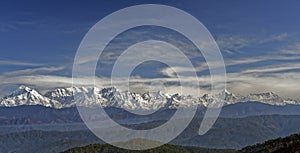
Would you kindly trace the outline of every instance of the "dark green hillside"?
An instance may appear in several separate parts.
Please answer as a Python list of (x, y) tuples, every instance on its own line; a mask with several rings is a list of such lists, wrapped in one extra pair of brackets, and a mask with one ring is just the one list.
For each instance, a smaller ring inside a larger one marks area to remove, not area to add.
[(74, 148), (64, 152), (62, 153), (170, 153), (224, 153), (235, 153), (233, 152), (240, 153), (299, 153), (300, 151), (300, 134), (293, 134), (293, 135), (283, 138), (279, 138), (267, 141), (261, 144), (254, 145), (252, 146), (248, 146), (238, 151), (233, 150), (219, 149), (210, 149), (194, 147), (181, 146), (171, 145), (167, 144), (160, 147), (149, 150), (141, 151), (133, 151), (122, 149), (117, 148), (113, 146), (107, 144), (103, 145), (98, 144), (90, 145), (84, 147), (80, 147)]
[(186, 147), (173, 145), (169, 145), (169, 144), (161, 146), (157, 148), (152, 149), (143, 151), (136, 151), (121, 149), (107, 144), (103, 145), (99, 144), (93, 144), (95, 145), (90, 145), (83, 147), (74, 148), (64, 152), (62, 153), (232, 153), (236, 152), (234, 150), (216, 149), (209, 149), (194, 147)]
[(283, 138), (279, 138), (267, 141), (261, 144), (258, 144), (251, 146), (246, 147), (240, 150), (239, 152), (244, 153), (299, 153), (300, 151), (300, 134), (296, 134)]

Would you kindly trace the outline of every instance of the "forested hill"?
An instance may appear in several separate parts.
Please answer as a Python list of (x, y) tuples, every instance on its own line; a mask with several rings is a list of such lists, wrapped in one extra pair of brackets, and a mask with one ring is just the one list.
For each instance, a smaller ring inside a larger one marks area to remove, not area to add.
[(244, 153), (299, 153), (300, 151), (300, 134), (293, 134), (293, 135), (283, 138), (279, 138), (267, 141), (263, 143), (250, 146), (246, 147), (239, 151), (239, 152)]
[(181, 146), (167, 144), (153, 149), (142, 151), (135, 151), (122, 149), (112, 146), (108, 144), (94, 144), (83, 147), (79, 147), (68, 150), (62, 153), (299, 153), (300, 151), (300, 134), (294, 134), (284, 138), (279, 138), (267, 141), (263, 143), (250, 146), (248, 146), (238, 151), (234, 150), (227, 149), (211, 149), (195, 147)]
[(94, 145), (90, 145), (83, 147), (74, 148), (64, 152), (62, 153), (200, 153), (232, 153), (236, 152), (234, 150), (214, 149), (210, 149), (194, 147), (190, 147), (171, 145), (167, 144), (153, 149), (141, 151), (135, 151), (122, 149), (106, 144), (103, 145), (99, 144), (92, 144)]

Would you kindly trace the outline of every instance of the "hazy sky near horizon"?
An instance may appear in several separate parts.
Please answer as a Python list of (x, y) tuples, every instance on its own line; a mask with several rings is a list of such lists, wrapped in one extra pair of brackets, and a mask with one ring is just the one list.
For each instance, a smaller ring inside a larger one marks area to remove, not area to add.
[[(224, 1), (209, 0), (203, 1), (194, 0), (190, 1), (149, 1), (145, 0), (133, 1), (116, 0), (106, 1), (55, 1), (51, 0), (39, 1), (27, 0), (0, 1), (0, 96), (11, 92), (18, 85), (23, 84), (40, 89), (44, 89), (65, 86), (71, 86), (72, 67), (77, 48), (85, 35), (93, 25), (104, 17), (120, 9), (134, 5), (143, 4), (162, 4), (172, 6), (183, 10), (194, 16), (204, 24), (211, 33), (219, 46), (226, 65), (228, 85), (228, 90), (241, 95), (250, 93), (272, 91), (286, 97), (299, 98), (300, 86), (300, 28), (299, 11), (300, 2), (295, 0), (283, 1), (276, 0), (262, 1), (257, 0), (251, 1), (236, 1), (232, 0)], [(174, 90), (177, 84), (174, 80), (174, 74), (172, 70), (161, 63), (146, 63), (134, 71), (135, 78), (146, 84), (153, 79), (167, 81)], [(190, 58), (194, 60), (204, 93), (209, 85), (209, 72), (203, 60), (194, 54), (189, 54)], [(151, 34), (156, 37), (155, 32), (162, 33), (160, 29), (133, 29), (132, 33), (128, 32), (132, 38), (128, 39), (120, 35), (119, 39), (128, 43), (129, 41), (134, 42), (141, 38), (141, 32)], [(108, 80), (115, 47), (103, 58), (107, 67), (99, 67), (99, 76)], [(181, 72), (189, 72), (193, 70), (182, 67), (177, 67), (172, 69)], [(177, 43), (181, 43), (185, 40), (178, 39)], [(107, 82), (102, 82), (98, 85), (106, 85)], [(188, 91), (194, 88), (187, 88)]]

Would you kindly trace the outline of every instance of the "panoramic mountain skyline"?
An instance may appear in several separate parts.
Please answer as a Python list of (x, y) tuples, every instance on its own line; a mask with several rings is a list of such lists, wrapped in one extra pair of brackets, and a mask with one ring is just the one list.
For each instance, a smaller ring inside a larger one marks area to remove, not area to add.
[[(300, 23), (297, 19), (300, 11), (297, 7), (300, 3), (296, 1), (283, 2), (279, 1), (272, 1), (272, 5), (258, 1), (250, 2), (227, 1), (223, 2), (212, 1), (190, 2), (166, 2), (160, 3), (181, 9), (191, 14), (203, 23), (211, 33), (219, 46), (225, 62), (227, 74), (227, 89), (232, 92), (241, 95), (260, 92), (274, 92), (285, 98), (299, 98), (300, 85), (299, 81), (300, 41), (300, 35), (299, 31)], [(131, 2), (117, 1), (88, 3), (67, 1), (55, 3), (51, 1), (39, 2), (24, 2), (20, 1), (17, 3), (1, 2), (0, 33), (1, 56), (0, 61), (0, 95), (4, 96), (11, 92), (20, 85), (24, 84), (42, 91), (59, 87), (68, 87), (72, 85), (72, 67), (75, 54), (81, 40), (91, 27), (102, 18), (122, 8), (139, 4), (150, 3), (144, 0), (137, 2)], [(141, 64), (132, 74), (132, 82), (138, 82), (137, 88), (147, 85), (154, 80), (165, 82), (167, 87), (166, 91), (173, 93), (178, 92), (178, 81), (174, 72), (188, 74), (194, 71), (185, 67), (175, 67), (171, 68), (161, 63), (149, 63)], [(210, 88), (210, 75), (202, 55), (195, 54), (192, 46), (174, 34), (178, 44), (185, 43), (188, 49), (184, 52), (192, 61), (199, 78), (201, 89), (201, 95), (208, 92)], [(97, 70), (96, 87), (109, 87), (110, 79), (109, 74), (118, 53), (114, 52), (117, 48), (109, 48), (113, 51), (109, 51), (103, 57)], [(170, 32), (159, 29), (145, 27), (144, 29), (134, 29), (128, 31), (129, 39), (125, 37), (127, 33), (120, 35), (116, 42), (120, 40), (124, 45), (144, 39), (142, 31), (148, 34), (152, 33), (151, 37), (158, 37), (163, 39), (174, 40), (165, 38), (163, 34), (170, 34)], [(182, 88), (189, 91), (193, 94), (193, 85)], [(170, 57), (174, 60), (179, 60), (176, 56)], [(169, 54), (161, 54), (169, 58)], [(163, 36), (156, 36), (161, 32)], [(189, 76), (185, 81), (189, 82)]]
[(0, 148), (0, 152), (77, 152), (96, 151), (145, 152), (258, 152), (267, 150), (275, 152), (300, 151), (299, 135), (300, 113), (300, 19), (300, 1), (294, 0), (283, 1), (277, 0), (262, 1), (258, 0), (246, 1), (229, 0), (225, 1), (209, 0), (174, 1), (148, 0), (125, 1), (121, 0), (62, 1), (56, 0), (0, 1)]

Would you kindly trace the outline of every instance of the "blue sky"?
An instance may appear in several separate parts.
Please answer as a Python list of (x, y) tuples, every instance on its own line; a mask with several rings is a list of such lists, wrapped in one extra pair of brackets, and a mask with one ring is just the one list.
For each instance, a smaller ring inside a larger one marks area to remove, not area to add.
[[(194, 16), (206, 26), (218, 43), (224, 58), (228, 74), (228, 88), (235, 93), (242, 94), (253, 92), (274, 91), (286, 97), (297, 97), (300, 90), (299, 83), (300, 42), (300, 28), (299, 11), (300, 2), (295, 0), (283, 1), (276, 0), (272, 1), (232, 1), (207, 1), (147, 1), (143, 0), (135, 1), (114, 0), (110, 1), (91, 1), (87, 2), (81, 1), (11, 1), (0, 1), (0, 76), (1, 80), (0, 95), (8, 93), (20, 84), (26, 84), (38, 88), (62, 86), (68, 86), (69, 80), (62, 84), (55, 81), (70, 79), (73, 61), (77, 49), (83, 37), (93, 25), (107, 15), (118, 10), (132, 5), (152, 3), (173, 6), (183, 10)], [(166, 68), (162, 65), (147, 65), (136, 70), (137, 76), (144, 69), (148, 69), (152, 77), (170, 77)], [(197, 73), (207, 78), (208, 71), (205, 66)], [(99, 69), (99, 71), (108, 71)]]

